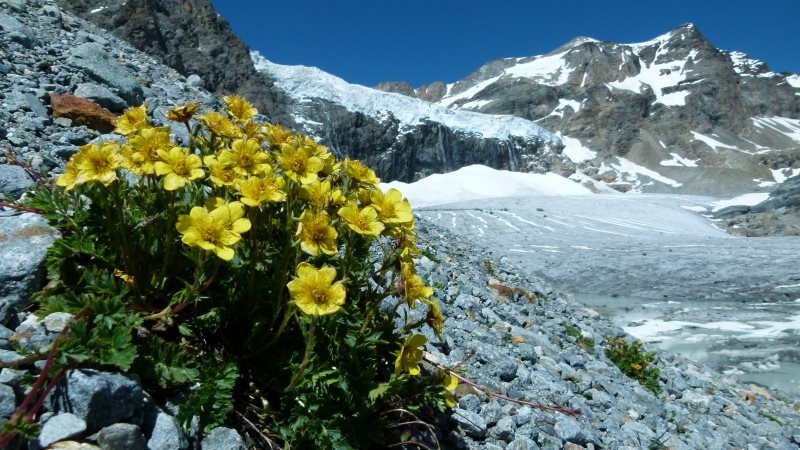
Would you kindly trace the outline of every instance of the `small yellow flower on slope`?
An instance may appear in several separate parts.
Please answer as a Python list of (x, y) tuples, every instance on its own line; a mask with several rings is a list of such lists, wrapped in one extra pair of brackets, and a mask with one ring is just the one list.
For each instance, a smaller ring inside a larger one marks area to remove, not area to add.
[(313, 256), (317, 256), (321, 253), (329, 255), (334, 255), (338, 249), (336, 240), (339, 235), (334, 228), (330, 225), (330, 218), (327, 213), (323, 212), (315, 214), (307, 210), (302, 213), (299, 219), (298, 229), (296, 234), (299, 238), (301, 242), (301, 249), (305, 252)]
[(78, 159), (77, 154), (71, 158), (65, 166), (64, 173), (57, 178), (56, 183), (57, 186), (64, 187), (68, 191), (72, 189), (76, 186), (76, 181), (78, 177), (80, 170), (77, 165)]
[(208, 112), (197, 117), (199, 120), (204, 123), (209, 130), (214, 134), (221, 137), (233, 138), (233, 139), (241, 137), (242, 131), (236, 126), (226, 117), (224, 115), (217, 112)]
[(154, 163), (155, 173), (160, 176), (164, 176), (164, 189), (170, 191), (179, 189), (185, 186), (187, 181), (202, 178), (205, 174), (201, 168), (203, 163), (198, 156), (189, 153), (187, 149), (182, 147), (173, 147), (170, 151), (162, 150), (158, 152), (160, 160)]
[(334, 282), (337, 274), (335, 269), (326, 265), (318, 269), (307, 263), (303, 262), (298, 265), (296, 270), (297, 276), (291, 281), (287, 285), (291, 298), (303, 313), (314, 316), (331, 314), (337, 312), (345, 302), (346, 292), (342, 281)]
[(420, 374), (421, 370), (418, 364), (422, 360), (423, 351), (420, 347), (426, 344), (427, 338), (423, 335), (415, 334), (408, 337), (403, 344), (395, 361), (395, 374), (399, 374), (406, 372), (412, 375), (416, 375)]
[(433, 289), (430, 287), (424, 284), (420, 276), (416, 275), (413, 268), (413, 264), (405, 263), (401, 263), (402, 282), (402, 288), (401, 290), (406, 300), (411, 308), (415, 308), (415, 300), (420, 299), (426, 302), (433, 294)]
[(92, 181), (99, 181), (107, 186), (117, 179), (116, 169), (120, 167), (122, 160), (119, 154), (119, 145), (115, 142), (107, 142), (100, 144), (90, 144), (80, 147), (79, 153), (73, 156), (78, 172), (74, 185), (78, 185)]
[(377, 212), (373, 207), (368, 206), (360, 210), (355, 203), (349, 203), (338, 210), (337, 214), (344, 220), (348, 227), (357, 233), (362, 235), (377, 236), (382, 232), (385, 227), (381, 222), (377, 220)]
[(286, 200), (287, 194), (283, 190), (285, 183), (284, 178), (272, 176), (271, 167), (265, 177), (258, 177), (254, 176), (246, 179), (240, 179), (235, 182), (236, 188), (240, 196), (240, 201), (245, 204), (251, 207), (259, 207), (262, 203), (269, 202), (281, 202)]
[(203, 161), (209, 172), (209, 178), (217, 187), (226, 186), (232, 186), (238, 178), (238, 175), (232, 167), (222, 165), (214, 155), (208, 155), (203, 158)]
[(158, 155), (159, 150), (168, 150), (174, 146), (170, 139), (168, 127), (160, 128), (146, 128), (129, 138), (128, 143), (130, 150), (128, 157), (127, 166), (133, 173), (139, 175), (144, 174), (149, 175), (155, 173), (154, 165), (159, 160)]
[(437, 336), (441, 338), (441, 334), (443, 327), (445, 319), (441, 311), (440, 306), (438, 300), (434, 299), (432, 300), (422, 300), (427, 304), (429, 308), (426, 317), (426, 322), (434, 331)]
[(357, 160), (344, 160), (344, 166), (345, 170), (348, 175), (362, 185), (371, 186), (377, 186), (381, 180), (376, 175), (374, 171)]
[(166, 118), (170, 120), (183, 123), (187, 123), (200, 107), (200, 103), (196, 102), (192, 102), (187, 104), (181, 105), (171, 109), (165, 114)]
[(283, 143), (288, 142), (292, 136), (292, 132), (289, 130), (279, 125), (275, 124), (276, 125), (266, 125), (265, 128), (266, 135), (272, 149), (278, 151)]
[(231, 117), (238, 122), (242, 124), (246, 123), (257, 114), (257, 110), (241, 96), (232, 95), (223, 97), (226, 108)]
[(456, 403), (454, 397), (452, 393), (457, 388), (459, 383), (458, 378), (453, 375), (449, 372), (442, 371), (440, 370), (437, 374), (437, 378), (438, 378), (445, 393), (445, 402), (448, 407), (454, 407)]
[(251, 226), (250, 220), (243, 218), (244, 208), (240, 202), (233, 202), (228, 204), (222, 204), (210, 210), (199, 206), (193, 207), (189, 215), (180, 215), (175, 228), (183, 235), (182, 242), (190, 246), (196, 246), (208, 251), (212, 251), (220, 258), (224, 260), (232, 260), (234, 253), (232, 246), (241, 240), (241, 234), (249, 230)]
[(266, 171), (269, 167), (269, 156), (266, 152), (261, 151), (259, 141), (252, 139), (243, 140), (238, 138), (231, 145), (231, 149), (221, 151), (216, 159), (223, 165), (227, 167), (231, 167), (240, 175), (257, 175)]
[(380, 220), (385, 224), (398, 224), (411, 222), (413, 219), (413, 215), (411, 211), (411, 206), (408, 201), (404, 199), (401, 192), (393, 188), (388, 190), (385, 194), (378, 187), (371, 192), (371, 204), (380, 214)]
[(128, 136), (127, 135), (141, 130), (150, 126), (147, 120), (147, 108), (145, 104), (143, 104), (138, 107), (132, 107), (125, 111), (115, 122), (115, 133)]
[(299, 181), (304, 184), (312, 182), (318, 178), (318, 172), (323, 169), (324, 164), (320, 158), (313, 155), (313, 150), (310, 146), (302, 146), (299, 136), (281, 145), (281, 152), (278, 156), (278, 161), (285, 176), (294, 181)]

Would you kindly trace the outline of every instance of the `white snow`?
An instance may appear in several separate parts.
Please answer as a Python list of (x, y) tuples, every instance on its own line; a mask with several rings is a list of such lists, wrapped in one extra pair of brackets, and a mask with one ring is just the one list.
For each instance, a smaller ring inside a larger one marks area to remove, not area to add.
[(786, 82), (791, 86), (795, 88), (800, 88), (800, 75), (794, 74), (796, 75), (791, 75), (786, 77)]
[(718, 151), (719, 148), (735, 149), (738, 150), (738, 147), (729, 145), (722, 143), (711, 137), (694, 131), (691, 132), (695, 139), (704, 143), (715, 151)]
[(794, 334), (800, 327), (800, 315), (788, 316), (786, 321), (777, 322), (771, 321), (756, 321), (749, 323), (730, 321), (720, 321), (703, 323), (683, 321), (666, 321), (659, 319), (647, 319), (640, 325), (629, 327), (623, 329), (638, 339), (646, 341), (658, 338), (663, 334), (680, 330), (687, 327), (738, 333), (736, 337), (742, 339), (753, 339), (774, 338), (784, 334)]
[(642, 66), (639, 74), (618, 81), (607, 83), (606, 86), (613, 89), (626, 90), (640, 94), (645, 86), (649, 86), (657, 97), (655, 103), (661, 103), (668, 106), (680, 106), (685, 105), (685, 101), (688, 91), (678, 90), (674, 92), (666, 93), (662, 90), (669, 88), (673, 88), (686, 80), (686, 75), (685, 67), (689, 59), (695, 60), (698, 51), (692, 50), (686, 59), (661, 63), (656, 63), (661, 55), (667, 51), (662, 45), (669, 40), (671, 33), (667, 33), (651, 41), (639, 44), (629, 44), (638, 51), (650, 45), (660, 45), (651, 65), (645, 65), (644, 61), (640, 61)]
[(593, 151), (581, 144), (580, 140), (562, 135), (561, 132), (557, 132), (556, 134), (561, 140), (565, 146), (563, 153), (565, 155), (572, 161), (577, 163), (593, 159), (597, 156), (597, 152)]
[(564, 57), (569, 52), (564, 52), (553, 55), (548, 55), (535, 57), (532, 61), (521, 63), (505, 69), (504, 73), (514, 78), (525, 78), (536, 79), (538, 83), (553, 86), (557, 86), (566, 83), (569, 79), (571, 72)]
[(108, 7), (106, 6), (100, 6), (100, 7), (93, 9), (89, 11), (90, 14), (94, 14), (102, 11)]
[(661, 161), (659, 165), (666, 166), (689, 167), (697, 167), (697, 160), (693, 160), (683, 157), (676, 153), (670, 153), (673, 159)]
[(680, 207), (687, 210), (695, 212), (704, 213), (708, 211), (706, 207), (691, 205), (681, 205)]
[(794, 141), (800, 143), (800, 120), (778, 116), (761, 116), (752, 118), (754, 126), (761, 128), (769, 128), (785, 135)]
[(299, 99), (322, 98), (341, 105), (350, 111), (359, 112), (373, 117), (389, 113), (399, 120), (403, 126), (409, 128), (426, 121), (438, 122), (454, 130), (481, 135), (486, 138), (506, 139), (513, 135), (528, 138), (540, 138), (553, 142), (559, 142), (557, 137), (530, 121), (507, 115), (492, 115), (463, 111), (456, 111), (424, 101), (398, 94), (385, 92), (350, 83), (314, 67), (281, 65), (273, 63), (264, 58), (258, 52), (252, 51), (251, 56), (257, 70), (269, 73), (275, 80), (276, 85), (286, 91), (292, 96)]
[(514, 172), (493, 169), (482, 165), (471, 165), (446, 174), (435, 174), (410, 184), (396, 181), (381, 184), (382, 189), (396, 188), (405, 195), (415, 208), (478, 199), (503, 197), (524, 196), (590, 195), (591, 191), (568, 179), (552, 173), (538, 174)]
[(766, 69), (766, 64), (762, 61), (751, 58), (743, 52), (734, 51), (729, 53), (730, 58), (736, 73), (743, 76), (756, 76), (764, 78), (770, 78), (778, 75), (774, 72), (770, 71), (766, 71), (762, 73), (758, 73), (761, 69)]
[(729, 206), (736, 206), (740, 205), (747, 206), (751, 206), (756, 205), (764, 201), (769, 197), (769, 193), (750, 193), (746, 194), (743, 194), (733, 198), (715, 201), (716, 202), (711, 203), (714, 212)]
[[(675, 187), (679, 187), (683, 184), (664, 176), (657, 172), (632, 162), (622, 157), (616, 157), (618, 163), (609, 165), (618, 172), (638, 180), (638, 175), (644, 175), (656, 181)], [(601, 166), (601, 173), (602, 171), (602, 164)]]
[(784, 169), (770, 169), (770, 170), (776, 183), (783, 183), (785, 180), (794, 176), (800, 175), (800, 168), (786, 168)]

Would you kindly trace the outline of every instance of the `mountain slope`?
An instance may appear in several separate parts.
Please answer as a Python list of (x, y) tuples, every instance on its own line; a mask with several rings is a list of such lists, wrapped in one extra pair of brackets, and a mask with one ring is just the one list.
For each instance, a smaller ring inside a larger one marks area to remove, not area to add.
[(381, 84), (381, 88), (415, 96), (452, 108), (495, 114), (511, 114), (531, 120), (561, 134), (566, 145), (565, 154), (578, 153), (573, 161), (579, 165), (579, 171), (598, 182), (611, 184), (621, 190), (628, 189), (709, 194), (726, 194), (764, 187), (778, 181), (785, 169), (800, 166), (800, 75), (771, 73), (765, 63), (751, 59), (739, 52), (727, 52), (716, 48), (690, 23), (644, 43), (620, 44), (579, 37), (548, 54), (524, 58), (508, 58), (491, 61), (464, 79), (451, 84), (435, 83), (410, 91), (400, 83)]
[(570, 174), (571, 165), (560, 152), (562, 146), (559, 138), (531, 121), (508, 115), (491, 115), (467, 111), (457, 111), (424, 101), (348, 83), (341, 79), (313, 67), (279, 65), (269, 61), (254, 51), (252, 57), (257, 69), (275, 82), (275, 86), (284, 91), (289, 102), (283, 105), (284, 122), (293, 123), (293, 128), (314, 136), (340, 153), (364, 160), (374, 167), (380, 176), (393, 180), (412, 181), (434, 173), (448, 172), (471, 164), (481, 164), (497, 168), (541, 173), (551, 171)]

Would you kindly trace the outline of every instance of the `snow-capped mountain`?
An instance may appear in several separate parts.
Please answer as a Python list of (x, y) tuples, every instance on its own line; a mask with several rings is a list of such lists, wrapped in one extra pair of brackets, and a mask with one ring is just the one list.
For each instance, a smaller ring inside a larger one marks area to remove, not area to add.
[(456, 110), (415, 98), (352, 84), (314, 67), (278, 65), (269, 61), (257, 52), (252, 52), (251, 57), (257, 70), (272, 81), (275, 87), (282, 90), (288, 100), (283, 106), (283, 114), (278, 120), (315, 137), (336, 151), (365, 161), (375, 167), (379, 175), (390, 180), (412, 181), (433, 173), (448, 172), (470, 164), (482, 164), (493, 167), (532, 172), (563, 171), (567, 160), (559, 152), (562, 146), (562, 139), (529, 120), (509, 115), (498, 115)]
[(800, 172), (800, 75), (771, 72), (766, 64), (739, 53), (717, 49), (690, 23), (643, 43), (619, 44), (580, 37), (545, 55), (493, 60), (462, 80), (449, 84), (439, 82), (413, 89), (403, 83), (382, 83), (379, 88), (420, 98), (454, 109), (497, 114), (510, 114), (531, 120), (559, 134), (565, 145), (564, 153), (578, 166), (573, 179), (614, 186), (620, 190), (633, 190), (720, 194), (747, 191), (773, 184)]

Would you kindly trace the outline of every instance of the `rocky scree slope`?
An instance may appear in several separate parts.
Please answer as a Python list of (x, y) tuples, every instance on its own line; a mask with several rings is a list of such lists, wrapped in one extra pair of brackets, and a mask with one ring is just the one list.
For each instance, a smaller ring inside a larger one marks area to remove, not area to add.
[[(441, 364), (457, 363), (474, 348), (476, 353), (463, 364), (468, 376), (483, 385), (518, 399), (582, 408), (584, 414), (575, 418), (485, 399), (463, 386), (455, 413), (439, 428), (445, 448), (639, 448), (656, 440), (677, 448), (741, 448), (750, 443), (758, 447), (795, 448), (800, 439), (796, 403), (750, 386), (744, 386), (674, 355), (661, 354), (664, 392), (657, 398), (623, 375), (602, 355), (601, 339), (623, 333), (592, 311), (556, 293), (542, 282), (517, 276), (518, 268), (484, 261), (491, 251), (446, 233), (418, 218), (421, 244), (438, 260), (422, 260), (420, 273), (435, 289), (447, 317), (445, 342), (431, 340), (427, 350)], [(213, 95), (113, 36), (43, 0), (0, 0), (0, 119), (3, 124), (0, 146), (40, 170), (58, 170), (78, 146), (99, 138), (112, 138), (79, 123), (97, 109), (81, 102), (69, 116), (53, 117), (58, 108), (48, 104), (52, 94), (76, 94), (118, 112), (131, 104), (124, 98), (143, 99), (156, 111), (149, 119), (164, 125), (163, 112), (172, 105), (196, 100), (215, 107)], [(172, 449), (243, 449), (246, 441), (231, 428), (218, 428), (201, 439), (193, 429), (186, 433), (175, 424), (176, 403), (158, 404), (131, 376), (86, 369), (74, 371), (45, 405), (40, 438), (20, 448), (39, 449), (63, 440), (82, 441), (85, 448)], [(44, 350), (63, 328), (70, 317), (57, 314), (40, 319), (26, 307), (30, 294), (43, 286), (43, 253), (57, 235), (40, 216), (6, 209), (0, 215), (0, 364), (21, 360), (20, 350)], [(7, 419), (25, 396), (25, 376), (39, 372), (41, 363), (28, 363), (0, 369), (0, 421)], [(31, 175), (5, 158), (0, 161), (1, 189), (15, 198), (31, 186)], [(503, 297), (490, 283), (523, 289), (541, 298), (532, 304), (523, 296)], [(566, 330), (565, 323), (575, 326), (597, 343), (593, 348), (580, 348)]]
[(782, 181), (800, 165), (800, 75), (771, 72), (766, 64), (742, 53), (719, 50), (703, 36), (696, 26), (687, 24), (644, 43), (620, 44), (579, 37), (545, 55), (493, 60), (462, 80), (449, 84), (438, 82), (413, 89), (405, 83), (384, 83), (378, 87), (457, 109), (496, 114), (510, 114), (531, 120), (562, 135), (567, 153), (579, 167), (574, 179), (612, 186), (621, 191), (634, 190), (715, 195), (749, 192)]
[(765, 236), (800, 236), (800, 176), (794, 176), (771, 190), (768, 199), (754, 206), (733, 206), (727, 207), (713, 213), (712, 218), (729, 233), (737, 235), (756, 237)]
[[(447, 172), (472, 164), (482, 164), (497, 168), (525, 171), (571, 173), (572, 163), (560, 154), (561, 143), (558, 138), (540, 130), (537, 125), (519, 119), (446, 112), (450, 116), (470, 116), (468, 127), (454, 126), (439, 113), (431, 113), (432, 107), (425, 102), (398, 101), (375, 90), (368, 94), (369, 108), (358, 107), (346, 99), (359, 93), (363, 99), (366, 88), (348, 85), (344, 92), (335, 89), (327, 92), (319, 84), (314, 92), (297, 89), (298, 76), (311, 76), (308, 83), (334, 77), (311, 68), (279, 66), (257, 56), (258, 72), (250, 59), (246, 45), (234, 35), (226, 21), (215, 13), (209, 0), (146, 0), (112, 1), (100, 6), (89, 0), (58, 0), (62, 4), (186, 75), (199, 74), (210, 90), (218, 92), (237, 92), (248, 97), (274, 122), (315, 137), (338, 154), (360, 159), (376, 169), (379, 176), (387, 180), (413, 181), (433, 173)], [(515, 123), (514, 127), (499, 133), (491, 129), (497, 120)], [(411, 122), (402, 119), (409, 114), (415, 117)]]

